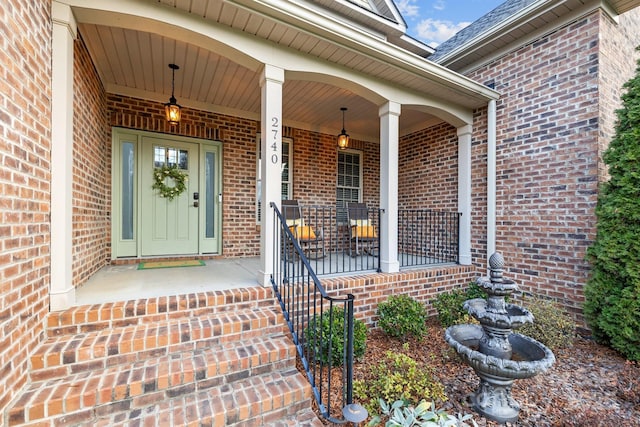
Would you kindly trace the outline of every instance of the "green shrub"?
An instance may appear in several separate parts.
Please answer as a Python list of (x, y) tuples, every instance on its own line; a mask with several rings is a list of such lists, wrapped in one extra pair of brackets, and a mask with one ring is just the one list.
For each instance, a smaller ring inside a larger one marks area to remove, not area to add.
[[(340, 307), (334, 307), (332, 317), (328, 310), (319, 315), (314, 315), (310, 321), (309, 326), (305, 331), (307, 349), (311, 350), (315, 347), (316, 358), (323, 363), (333, 366), (340, 366), (343, 364), (344, 350), (344, 336), (345, 314), (344, 310)], [(361, 357), (365, 354), (367, 328), (363, 321), (354, 318), (354, 357)], [(331, 350), (331, 360), (329, 360), (329, 350)]]
[(469, 318), (468, 313), (462, 308), (466, 300), (478, 298), (486, 298), (487, 296), (483, 289), (475, 283), (471, 283), (466, 290), (459, 289), (446, 293), (440, 293), (432, 303), (438, 312), (438, 319), (442, 326), (446, 328), (455, 324), (464, 323), (469, 323)]
[(534, 339), (553, 349), (571, 346), (575, 335), (575, 323), (559, 304), (553, 301), (534, 296), (523, 299), (522, 306), (527, 309), (533, 314), (535, 319), (534, 323), (527, 323), (516, 331)]
[(616, 112), (617, 116), (615, 134), (603, 156), (604, 163), (608, 166), (609, 180), (600, 187), (596, 209), (597, 223), (597, 234), (594, 242), (587, 252), (587, 258), (592, 266), (592, 273), (585, 288), (584, 314), (589, 326), (598, 341), (612, 346), (631, 360), (640, 360), (640, 279), (640, 196), (640, 145), (638, 141), (640, 137), (640, 61), (638, 61), (635, 76), (624, 84), (626, 91), (622, 96), (622, 108)]
[[(416, 426), (420, 427), (439, 426), (446, 426), (469, 427), (468, 420), (472, 425), (477, 427), (477, 423), (472, 419), (472, 415), (468, 414), (455, 416), (447, 414), (444, 410), (435, 410), (435, 405), (433, 402), (429, 403), (423, 400), (416, 407), (409, 405), (405, 400), (398, 400), (389, 406), (382, 398), (379, 400), (381, 412), (387, 420), (385, 426), (411, 427)], [(382, 421), (382, 417), (375, 415), (367, 426), (376, 426)]]
[(405, 339), (409, 336), (413, 336), (421, 340), (427, 333), (425, 323), (428, 317), (426, 308), (423, 304), (406, 295), (398, 295), (396, 296), (390, 296), (386, 301), (382, 302), (378, 305), (378, 314), (379, 316), (378, 325), (387, 335), (398, 338)]
[(359, 380), (354, 382), (354, 395), (372, 415), (377, 412), (379, 399), (387, 401), (405, 400), (412, 404), (416, 404), (422, 400), (430, 400), (445, 401), (446, 397), (443, 385), (433, 377), (433, 370), (404, 354), (387, 351), (384, 358), (379, 364), (371, 366), (365, 376), (369, 380)]

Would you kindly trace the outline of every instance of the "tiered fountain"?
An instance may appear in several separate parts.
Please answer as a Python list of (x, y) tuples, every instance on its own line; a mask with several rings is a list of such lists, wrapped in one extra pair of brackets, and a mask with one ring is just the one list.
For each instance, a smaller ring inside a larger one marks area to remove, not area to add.
[(490, 277), (481, 277), (477, 279), (478, 285), (489, 294), (487, 299), (474, 299), (466, 301), (464, 306), (471, 316), (479, 321), (480, 325), (465, 324), (451, 326), (446, 330), (445, 337), (450, 346), (454, 348), (466, 363), (472, 367), (480, 379), (480, 386), (471, 396), (471, 402), (475, 411), (489, 419), (502, 423), (516, 421), (521, 407), (511, 396), (511, 387), (515, 379), (529, 378), (545, 371), (556, 361), (554, 355), (546, 346), (531, 338), (511, 331), (528, 322), (533, 322), (533, 315), (527, 310), (515, 305), (506, 303), (505, 298), (517, 289), (516, 282), (502, 278), (504, 263), (502, 255), (495, 252), (490, 258)]

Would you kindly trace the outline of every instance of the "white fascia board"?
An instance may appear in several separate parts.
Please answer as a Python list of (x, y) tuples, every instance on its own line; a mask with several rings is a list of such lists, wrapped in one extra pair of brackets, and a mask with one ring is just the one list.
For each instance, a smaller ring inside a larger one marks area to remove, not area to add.
[(431, 61), (426, 60), (417, 55), (370, 36), (366, 33), (353, 28), (344, 26), (339, 22), (317, 13), (313, 10), (284, 0), (229, 0), (227, 1), (254, 13), (259, 13), (266, 18), (271, 19), (324, 39), (360, 54), (383, 61), (389, 65), (397, 67), (405, 71), (441, 84), (452, 89), (462, 92), (467, 91), (487, 101), (500, 98), (498, 92)]

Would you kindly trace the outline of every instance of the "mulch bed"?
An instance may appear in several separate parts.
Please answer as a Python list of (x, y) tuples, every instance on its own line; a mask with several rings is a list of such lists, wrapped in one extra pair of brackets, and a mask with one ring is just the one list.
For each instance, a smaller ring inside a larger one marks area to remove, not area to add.
[[(640, 364), (628, 362), (616, 352), (587, 338), (578, 336), (570, 347), (555, 350), (556, 362), (548, 371), (533, 378), (515, 381), (511, 394), (521, 405), (520, 419), (514, 423), (507, 423), (506, 426), (565, 426), (569, 427), (618, 426), (640, 426)], [(479, 381), (473, 370), (463, 363), (444, 340), (444, 329), (433, 319), (428, 322), (428, 335), (420, 342), (409, 339), (409, 350), (402, 352), (434, 369), (435, 375), (444, 385), (448, 400), (438, 405), (450, 414), (461, 413), (472, 413), (478, 426), (498, 426), (499, 424), (475, 414), (468, 403), (468, 396), (477, 388)], [(364, 358), (355, 363), (354, 376), (356, 380), (364, 377), (367, 367), (379, 363), (387, 350), (398, 351), (403, 346), (400, 341), (387, 337), (381, 330), (370, 330), (367, 337), (367, 348)]]

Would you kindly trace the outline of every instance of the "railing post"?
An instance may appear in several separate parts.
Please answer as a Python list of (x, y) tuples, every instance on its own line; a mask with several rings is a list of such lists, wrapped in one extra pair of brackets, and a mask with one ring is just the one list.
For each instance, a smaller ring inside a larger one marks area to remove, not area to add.
[(347, 319), (347, 328), (346, 351), (347, 360), (346, 361), (346, 403), (350, 405), (353, 401), (353, 368), (354, 346), (354, 300), (355, 298), (353, 294), (348, 294), (347, 297), (345, 314)]

